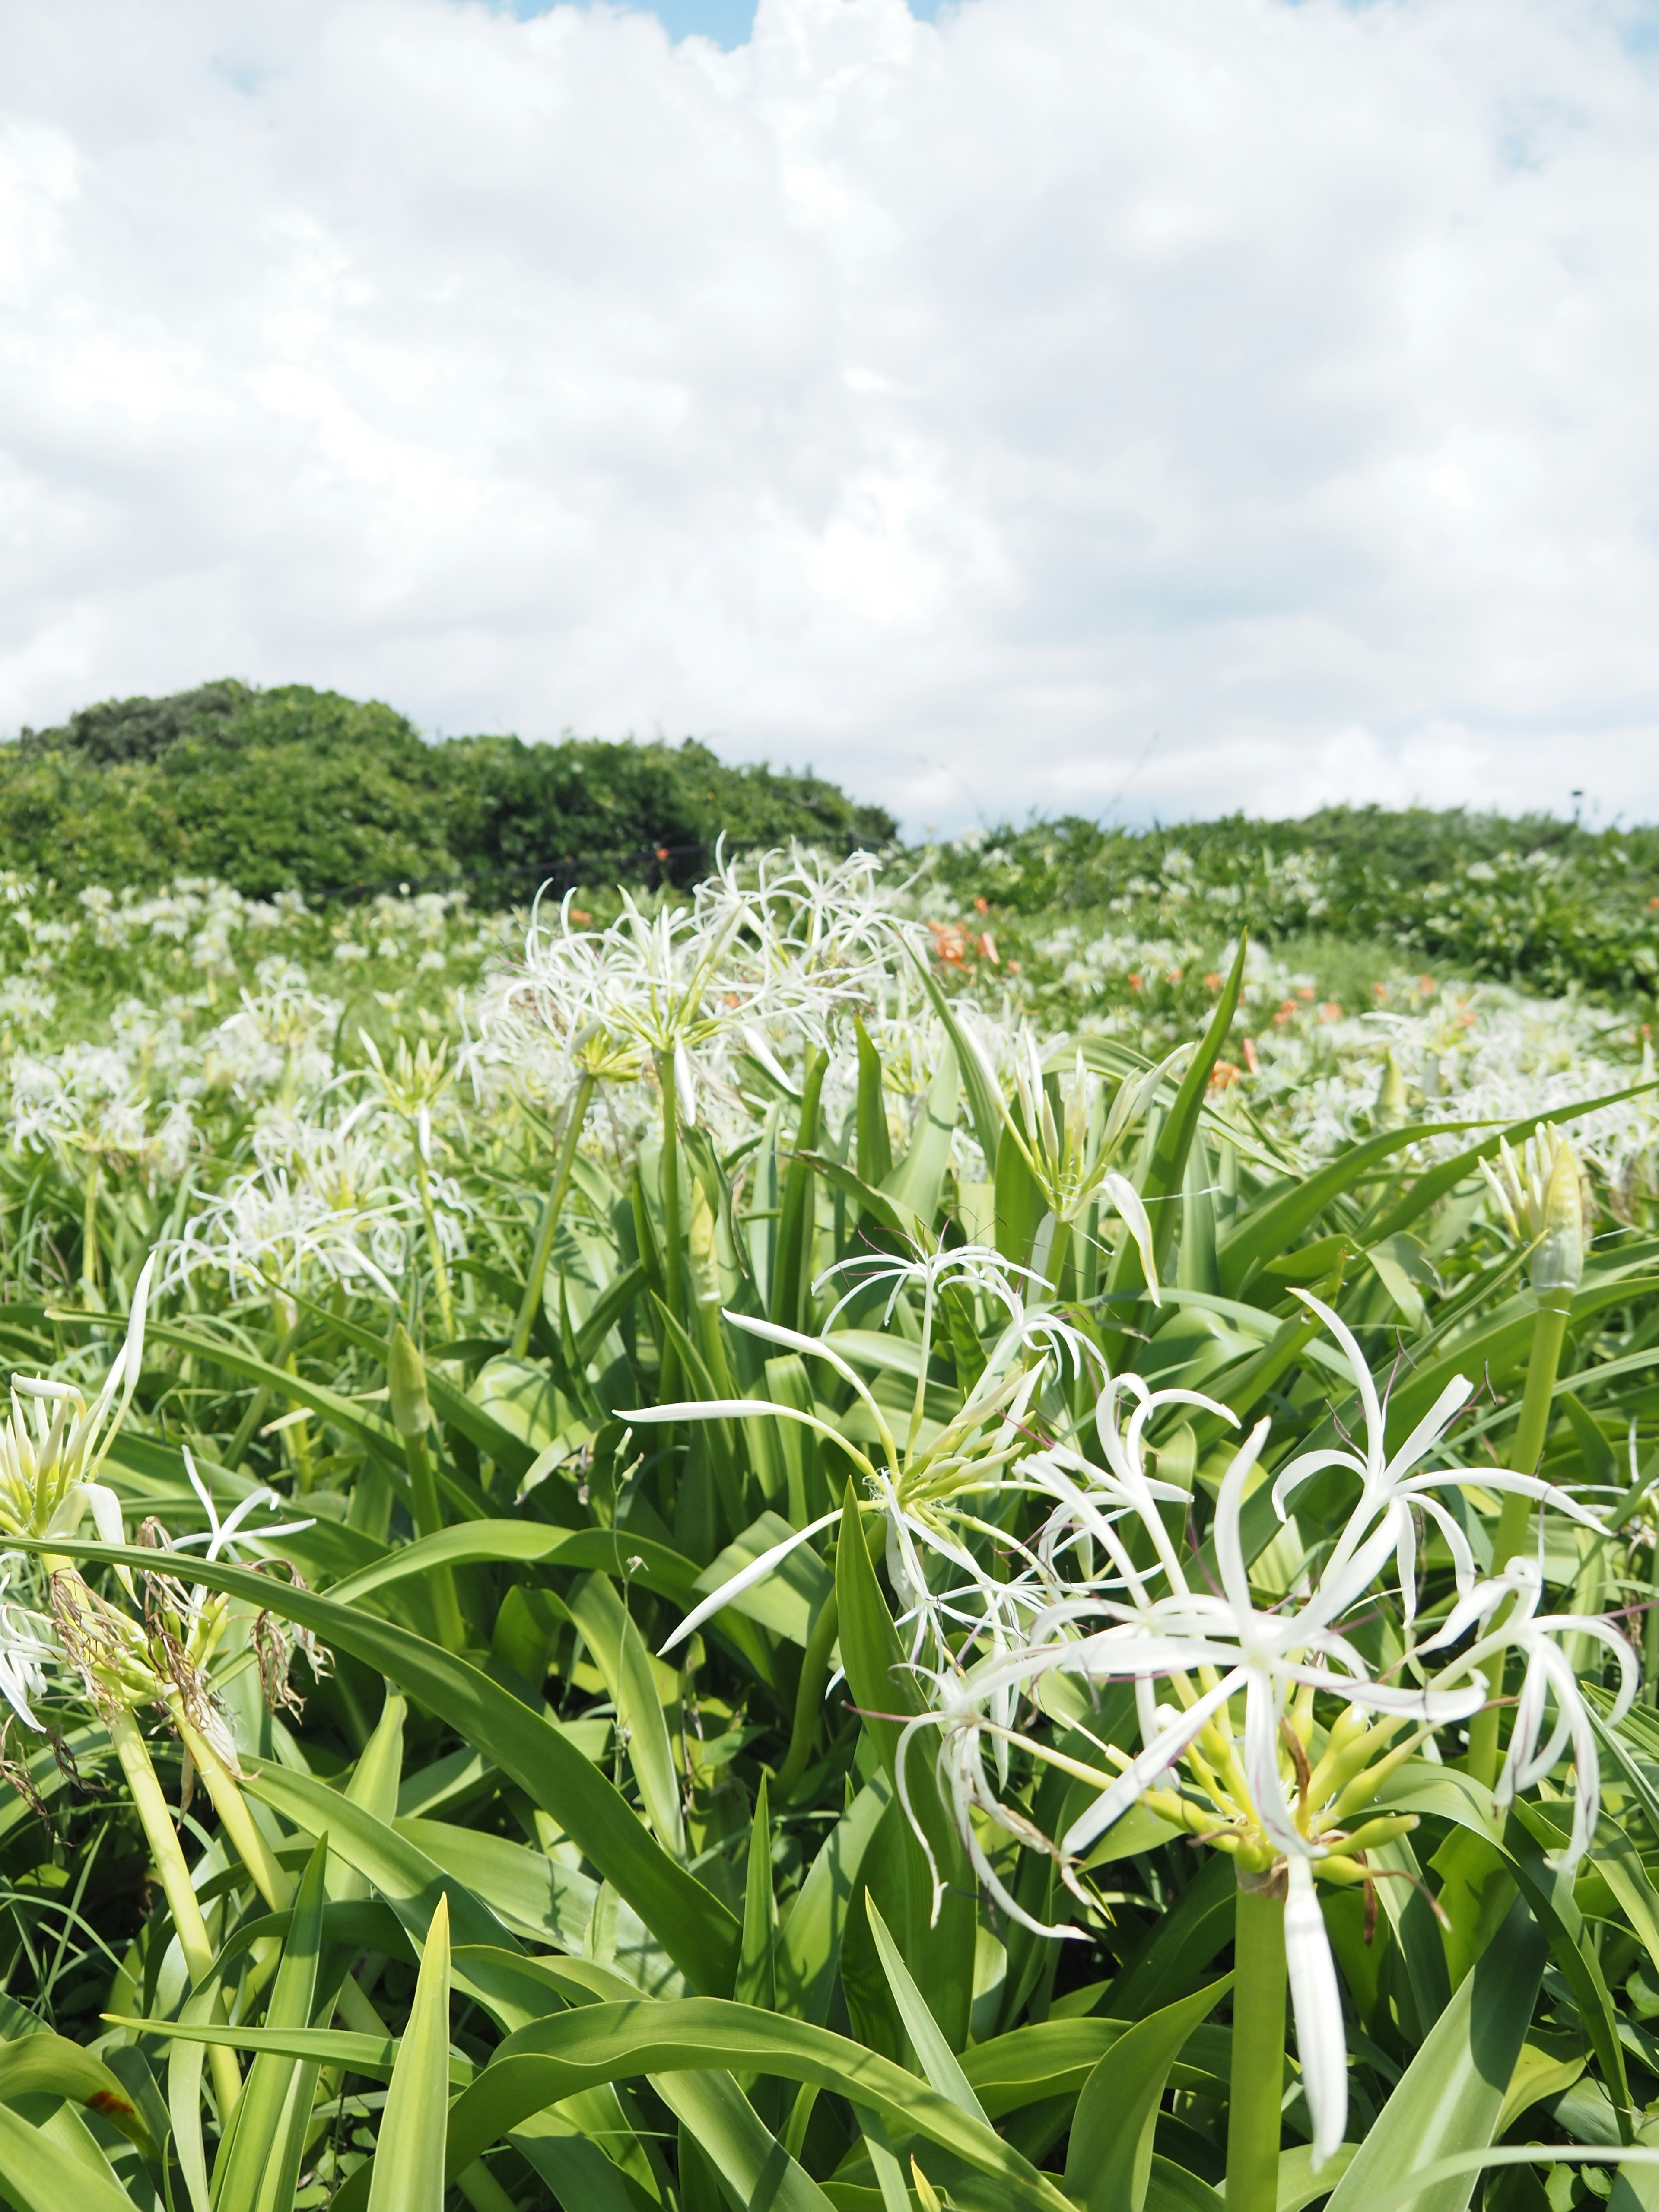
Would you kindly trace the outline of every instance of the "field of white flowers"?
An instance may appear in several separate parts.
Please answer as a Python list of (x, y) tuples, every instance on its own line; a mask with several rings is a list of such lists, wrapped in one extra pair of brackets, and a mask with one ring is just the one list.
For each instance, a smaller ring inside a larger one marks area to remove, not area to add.
[(11, 1407), (0, 1441), (0, 2196), (27, 2212), (286, 2212), (302, 2207), (589, 2212), (1299, 2212), (1659, 2204), (1659, 1736), (1653, 1485), (1659, 1477), (1659, 1088), (1639, 1018), (1491, 983), (1254, 943), (1238, 911), (1024, 922), (890, 866), (792, 852), (731, 864), (673, 900), (614, 894), (503, 918), (414, 893), (320, 909), (199, 882), (65, 899), (0, 878), (0, 1334)]

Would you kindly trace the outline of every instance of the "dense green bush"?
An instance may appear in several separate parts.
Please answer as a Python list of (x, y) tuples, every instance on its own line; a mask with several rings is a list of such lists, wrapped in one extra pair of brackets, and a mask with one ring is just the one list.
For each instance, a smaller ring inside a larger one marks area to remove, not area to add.
[(527, 896), (545, 877), (695, 878), (720, 834), (742, 847), (802, 839), (840, 848), (890, 841), (895, 825), (881, 810), (857, 805), (818, 777), (723, 764), (705, 745), (581, 741), (528, 746), (514, 737), (474, 737), (430, 745), (392, 708), (297, 684), (261, 691), (228, 679), (167, 697), (103, 702), (0, 750), (1, 863), (73, 890), (102, 882), (154, 887), (179, 874), (216, 877), (252, 896), (294, 888), (312, 895), (471, 879), (477, 896), (505, 903)]
[(1550, 817), (1374, 808), (1329, 808), (1298, 820), (1271, 822), (1236, 815), (1210, 823), (1138, 830), (1109, 828), (1074, 816), (976, 834), (937, 854), (940, 883), (962, 898), (981, 897), (994, 912), (1024, 917), (1114, 916), (1141, 934), (1226, 933), (1242, 921), (1271, 940), (1308, 933), (1382, 945), (1455, 964), (1462, 970), (1559, 992), (1583, 988), (1623, 996), (1650, 994), (1659, 966), (1659, 830), (1592, 830)]

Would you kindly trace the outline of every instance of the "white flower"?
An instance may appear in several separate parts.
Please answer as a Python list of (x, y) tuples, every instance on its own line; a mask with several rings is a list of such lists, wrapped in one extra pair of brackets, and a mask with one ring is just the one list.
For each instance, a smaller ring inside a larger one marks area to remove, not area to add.
[(147, 1305), (156, 1256), (152, 1253), (135, 1285), (125, 1340), (98, 1395), (89, 1406), (76, 1386), (46, 1378), (13, 1375), (11, 1420), (0, 1427), (0, 1528), (9, 1534), (43, 1537), (74, 1535), (90, 1515), (100, 1541), (118, 1545), (123, 1541), (121, 1510), (115, 1493), (95, 1479), (129, 1407), (141, 1370)]
[[(1577, 1784), (1570, 1842), (1560, 1861), (1565, 1869), (1575, 1868), (1591, 1845), (1599, 1810), (1600, 1771), (1596, 1735), (1576, 1671), (1553, 1639), (1566, 1635), (1586, 1635), (1605, 1644), (1620, 1663), (1620, 1686), (1607, 1719), (1614, 1726), (1631, 1707), (1639, 1677), (1638, 1656), (1626, 1639), (1602, 1617), (1571, 1614), (1536, 1614), (1543, 1588), (1541, 1570), (1535, 1559), (1516, 1559), (1499, 1575), (1480, 1583), (1452, 1612), (1438, 1635), (1418, 1648), (1421, 1655), (1452, 1645), (1476, 1622), (1488, 1623), (1501, 1606), (1512, 1600), (1511, 1608), (1492, 1630), (1462, 1655), (1448, 1674), (1462, 1674), (1513, 1647), (1525, 1655), (1526, 1665), (1506, 1755), (1493, 1792), (1497, 1804), (1505, 1806), (1553, 1771), (1571, 1744)], [(1556, 1719), (1547, 1739), (1543, 1733), (1552, 1702)]]
[(1601, 1521), (1560, 1488), (1533, 1474), (1500, 1469), (1449, 1469), (1415, 1474), (1411, 1471), (1438, 1447), (1444, 1431), (1474, 1392), (1474, 1385), (1464, 1376), (1455, 1377), (1395, 1454), (1387, 1452), (1385, 1412), (1356, 1339), (1335, 1313), (1312, 1293), (1303, 1289), (1296, 1294), (1322, 1319), (1343, 1347), (1360, 1399), (1365, 1427), (1365, 1450), (1325, 1449), (1297, 1455), (1274, 1481), (1273, 1499), (1281, 1521), (1286, 1517), (1286, 1500), (1303, 1482), (1317, 1474), (1340, 1466), (1362, 1477), (1362, 1497), (1338, 1539), (1327, 1571), (1339, 1571), (1377, 1522), (1394, 1529), (1395, 1556), (1406, 1622), (1413, 1620), (1416, 1606), (1416, 1534), (1411, 1508), (1419, 1507), (1435, 1522), (1450, 1549), (1459, 1592), (1465, 1597), (1474, 1587), (1476, 1568), (1466, 1536), (1456, 1518), (1431, 1492), (1472, 1482), (1486, 1490), (1519, 1493), (1553, 1507), (1601, 1535), (1607, 1533)]

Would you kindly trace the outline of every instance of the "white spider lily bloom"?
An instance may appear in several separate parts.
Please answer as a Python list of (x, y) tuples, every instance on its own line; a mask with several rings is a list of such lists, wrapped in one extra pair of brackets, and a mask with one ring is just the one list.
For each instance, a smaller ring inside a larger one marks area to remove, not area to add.
[(74, 1535), (90, 1516), (100, 1541), (118, 1545), (123, 1541), (122, 1515), (115, 1492), (95, 1479), (130, 1405), (141, 1371), (148, 1299), (156, 1259), (153, 1253), (135, 1285), (125, 1341), (91, 1405), (74, 1385), (45, 1378), (13, 1376), (10, 1423), (0, 1425), (0, 1531), (42, 1538)]
[(1106, 1633), (1075, 1648), (1087, 1673), (1131, 1680), (1225, 1667), (1224, 1679), (1158, 1735), (1062, 1839), (1068, 1856), (1086, 1847), (1191, 1747), (1209, 1721), (1241, 1689), (1246, 1693), (1242, 1770), (1255, 1823), (1277, 1850), (1289, 1855), (1310, 1850), (1310, 1840), (1287, 1804), (1279, 1767), (1279, 1727), (1287, 1688), (1304, 1686), (1335, 1692), (1363, 1708), (1440, 1725), (1467, 1717), (1484, 1702), (1486, 1686), (1429, 1691), (1374, 1681), (1362, 1656), (1335, 1626), (1370, 1585), (1395, 1547), (1395, 1533), (1386, 1523), (1324, 1578), (1299, 1608), (1264, 1613), (1255, 1609), (1238, 1525), (1245, 1484), (1270, 1425), (1264, 1419), (1244, 1443), (1226, 1473), (1218, 1500), (1213, 1534), (1222, 1594), (1186, 1593), (1156, 1601), (1146, 1615), (1163, 1633)]
[(1286, 1965), (1305, 2097), (1313, 2124), (1312, 2168), (1316, 2172), (1340, 2145), (1346, 2130), (1348, 2100), (1346, 2035), (1337, 1973), (1309, 1858), (1300, 1854), (1289, 1856), (1284, 1930)]
[(305, 1518), (279, 1524), (244, 1529), (242, 1525), (261, 1505), (278, 1509), (284, 1502), (277, 1492), (262, 1485), (248, 1492), (222, 1521), (210, 1491), (202, 1480), (191, 1453), (186, 1448), (182, 1455), (187, 1477), (209, 1520), (208, 1529), (170, 1540), (169, 1548), (181, 1552), (204, 1546), (204, 1559), (210, 1563), (225, 1555), (235, 1561), (237, 1547), (301, 1532), (314, 1526), (314, 1519)]
[(23, 1564), (18, 1554), (0, 1556), (0, 1695), (26, 1727), (38, 1734), (43, 1731), (30, 1703), (47, 1690), (46, 1666), (59, 1656), (49, 1620), (39, 1613), (6, 1595), (14, 1574)]
[[(1597, 1616), (1536, 1613), (1544, 1585), (1537, 1561), (1516, 1558), (1499, 1575), (1482, 1583), (1455, 1608), (1437, 1636), (1417, 1648), (1422, 1656), (1453, 1644), (1476, 1622), (1487, 1622), (1507, 1599), (1514, 1601), (1509, 1614), (1456, 1660), (1453, 1672), (1460, 1673), (1514, 1647), (1527, 1661), (1506, 1755), (1493, 1791), (1495, 1802), (1504, 1807), (1552, 1771), (1571, 1745), (1577, 1783), (1571, 1838), (1560, 1863), (1567, 1870), (1577, 1866), (1591, 1845), (1599, 1810), (1601, 1765), (1595, 1729), (1575, 1670), (1554, 1639), (1573, 1634), (1592, 1637), (1613, 1652), (1620, 1668), (1620, 1685), (1607, 1723), (1616, 1725), (1632, 1706), (1639, 1677), (1639, 1662), (1630, 1643), (1606, 1620)], [(1552, 1699), (1556, 1719), (1547, 1738), (1543, 1735)]]
[(1500, 1469), (1413, 1471), (1438, 1445), (1447, 1428), (1474, 1392), (1473, 1382), (1455, 1376), (1394, 1454), (1387, 1452), (1385, 1410), (1357, 1340), (1339, 1316), (1314, 1294), (1302, 1289), (1296, 1293), (1318, 1315), (1342, 1346), (1360, 1401), (1366, 1434), (1364, 1451), (1331, 1448), (1299, 1455), (1286, 1465), (1274, 1482), (1273, 1502), (1282, 1522), (1286, 1516), (1288, 1498), (1307, 1479), (1336, 1467), (1359, 1474), (1363, 1486), (1360, 1499), (1337, 1541), (1326, 1572), (1339, 1572), (1377, 1523), (1392, 1528), (1405, 1620), (1411, 1623), (1416, 1609), (1416, 1533), (1411, 1509), (1417, 1506), (1432, 1519), (1449, 1545), (1460, 1595), (1466, 1598), (1474, 1585), (1477, 1569), (1461, 1523), (1432, 1492), (1472, 1482), (1488, 1491), (1520, 1493), (1558, 1510), (1601, 1535), (1608, 1533), (1600, 1520), (1566, 1492), (1534, 1474)]

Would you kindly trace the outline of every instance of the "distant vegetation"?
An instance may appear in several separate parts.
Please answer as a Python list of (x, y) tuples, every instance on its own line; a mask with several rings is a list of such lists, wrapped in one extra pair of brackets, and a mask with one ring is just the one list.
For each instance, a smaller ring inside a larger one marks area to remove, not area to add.
[[(470, 736), (429, 744), (393, 708), (299, 685), (261, 690), (227, 679), (167, 697), (103, 702), (0, 748), (0, 866), (72, 895), (91, 884), (155, 890), (180, 876), (215, 878), (253, 897), (295, 889), (316, 900), (398, 888), (465, 887), (476, 908), (521, 903), (539, 884), (688, 884), (702, 873), (720, 835), (738, 851), (800, 841), (838, 853), (895, 847), (894, 819), (815, 775), (725, 764), (704, 744)], [(1018, 958), (1045, 932), (1069, 929), (1085, 946), (1105, 933), (1168, 949), (1164, 969), (1207, 963), (1241, 924), (1305, 963), (1331, 988), (1408, 960), (1553, 994), (1578, 989), (1626, 1001), (1651, 999), (1659, 971), (1659, 829), (1592, 830), (1551, 817), (1332, 808), (1294, 821), (1244, 817), (1135, 831), (1069, 817), (984, 831), (895, 860), (928, 872), (921, 896), (928, 911), (985, 923)]]
[(465, 882), (479, 904), (524, 900), (544, 878), (689, 881), (703, 872), (707, 851), (722, 832), (741, 848), (800, 839), (840, 850), (885, 844), (896, 833), (891, 818), (815, 775), (724, 764), (704, 744), (578, 740), (530, 745), (512, 736), (465, 737), (430, 744), (392, 708), (297, 684), (261, 690), (227, 679), (171, 696), (103, 702), (0, 750), (0, 864), (71, 891), (95, 884), (155, 888), (179, 875), (217, 878), (251, 896), (295, 889), (311, 896)]

